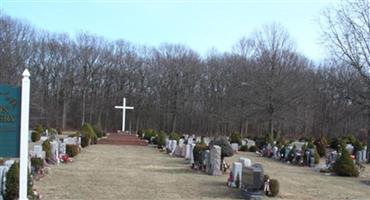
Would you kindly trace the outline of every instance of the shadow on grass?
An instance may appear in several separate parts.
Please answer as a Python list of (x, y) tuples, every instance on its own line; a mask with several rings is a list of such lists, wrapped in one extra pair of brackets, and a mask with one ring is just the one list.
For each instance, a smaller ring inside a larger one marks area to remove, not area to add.
[(370, 186), (370, 180), (361, 180), (360, 182), (363, 184)]
[(242, 199), (241, 192), (241, 190), (236, 188), (231, 188), (226, 185), (226, 181), (224, 182), (217, 181), (207, 182), (207, 186), (215, 188), (219, 188), (220, 189), (204, 192), (202, 196), (204, 197), (213, 198), (222, 198), (231, 199), (229, 198), (236, 199)]
[[(199, 198), (199, 199), (204, 198), (219, 198), (224, 199), (222, 198), (231, 199), (229, 198), (236, 199), (240, 199), (242, 198), (241, 194), (240, 189), (233, 188), (229, 188), (226, 184), (226, 181), (210, 180), (205, 183), (205, 186), (212, 189), (205, 191), (204, 190)], [(210, 176), (209, 175), (201, 171), (196, 171), (196, 170), (180, 168), (176, 169), (170, 169), (167, 168), (163, 169), (146, 169), (153, 172), (168, 174), (177, 174), (182, 175), (186, 174), (193, 175)]]
[[(169, 168), (160, 169), (156, 168), (158, 169), (147, 169), (154, 172), (170, 174), (192, 174), (196, 173), (196, 172), (190, 169), (191, 168), (187, 169), (181, 168), (167, 169)], [(199, 174), (201, 174), (200, 172)]]

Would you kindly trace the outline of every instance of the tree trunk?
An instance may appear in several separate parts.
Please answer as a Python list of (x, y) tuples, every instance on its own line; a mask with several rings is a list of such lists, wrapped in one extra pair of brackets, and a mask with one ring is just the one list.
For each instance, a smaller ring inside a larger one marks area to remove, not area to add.
[(85, 90), (83, 90), (83, 94), (82, 109), (82, 117), (81, 124), (83, 125), (85, 122), (85, 105), (86, 103), (85, 102), (85, 98), (86, 94), (85, 96)]
[(175, 132), (176, 125), (177, 119), (177, 114), (173, 114), (173, 115), (172, 125), (171, 132)]
[(68, 100), (64, 100), (63, 103), (63, 109), (62, 113), (63, 111), (62, 118), (62, 130), (65, 130), (66, 126), (67, 115), (68, 109)]

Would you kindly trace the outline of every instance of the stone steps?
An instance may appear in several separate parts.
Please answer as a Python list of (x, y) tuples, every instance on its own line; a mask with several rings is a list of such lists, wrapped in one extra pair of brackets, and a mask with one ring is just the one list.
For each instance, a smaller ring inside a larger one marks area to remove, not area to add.
[(107, 138), (100, 139), (98, 142), (98, 144), (102, 144), (119, 145), (130, 145), (143, 146), (147, 146), (148, 144), (149, 143), (145, 140), (142, 140), (140, 139), (135, 135), (120, 134), (114, 133), (110, 133)]

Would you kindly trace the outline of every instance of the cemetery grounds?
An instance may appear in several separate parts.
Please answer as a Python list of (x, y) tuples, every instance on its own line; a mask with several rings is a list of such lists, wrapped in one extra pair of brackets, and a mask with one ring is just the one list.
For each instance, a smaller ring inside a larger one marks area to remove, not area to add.
[[(177, 158), (158, 151), (155, 147), (103, 145), (95, 145), (83, 149), (81, 154), (74, 159), (72, 163), (50, 166), (50, 172), (43, 178), (35, 183), (36, 188), (40, 191), (44, 199), (215, 199), (241, 199), (240, 190), (226, 187), (227, 174), (220, 176), (212, 176), (190, 169), (190, 165), (182, 158)], [(310, 168), (287, 165), (267, 158), (259, 157), (254, 153), (240, 152), (225, 160), (229, 163), (235, 162), (240, 157), (246, 157), (251, 159), (253, 163), (262, 163), (265, 173), (279, 180), (280, 184), (280, 192), (277, 199), (301, 199), (305, 200), (324, 199), (370, 199), (370, 164), (365, 164), (366, 170), (357, 178), (351, 178), (332, 176), (327, 176)]]

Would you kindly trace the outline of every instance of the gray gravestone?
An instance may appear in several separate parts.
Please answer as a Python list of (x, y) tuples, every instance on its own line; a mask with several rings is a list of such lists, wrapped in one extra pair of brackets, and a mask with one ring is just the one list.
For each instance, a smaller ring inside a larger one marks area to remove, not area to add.
[(170, 155), (173, 155), (174, 154), (177, 147), (177, 141), (176, 140), (172, 140), (171, 147), (171, 151)]
[(210, 165), (209, 174), (212, 175), (222, 175), (222, 172), (220, 168), (221, 166), (221, 147), (217, 145), (213, 145), (210, 149)]
[(205, 168), (208, 169), (209, 165), (209, 152), (210, 154), (209, 150), (207, 150), (203, 152), (203, 165), (207, 167)]
[(366, 148), (368, 147), (365, 147), (363, 151), (362, 149), (362, 155), (363, 157), (362, 158), (363, 162), (366, 162), (367, 158), (366, 154), (367, 150)]
[(181, 147), (181, 157), (185, 157), (186, 155), (186, 146), (188, 145), (184, 145), (182, 146)]
[(187, 144), (186, 146), (185, 144), (185, 149), (186, 147), (185, 152), (185, 159), (188, 160), (190, 159), (191, 149), (191, 144)]
[(231, 143), (231, 148), (232, 148), (234, 152), (238, 152), (239, 148), (239, 144), (237, 143)]
[(264, 183), (264, 171), (262, 165), (258, 164), (255, 164), (250, 167), (243, 167), (242, 172), (242, 176), (241, 193), (244, 199), (246, 199), (261, 200), (263, 196), (263, 191), (262, 187)]
[(310, 167), (315, 167), (315, 161), (314, 156), (311, 155), (310, 158)]
[(195, 145), (196, 144), (191, 144), (190, 147), (191, 147), (190, 150), (190, 164), (194, 164), (194, 156), (193, 152)]
[(66, 144), (64, 143), (60, 143), (59, 146), (59, 153), (63, 155), (64, 154), (66, 154)]
[(362, 151), (357, 151), (356, 154), (356, 161), (360, 163), (360, 162), (364, 161), (361, 159), (363, 158), (362, 153)]
[(247, 143), (248, 149), (252, 146), (255, 146), (256, 144), (254, 140), (247, 139)]

